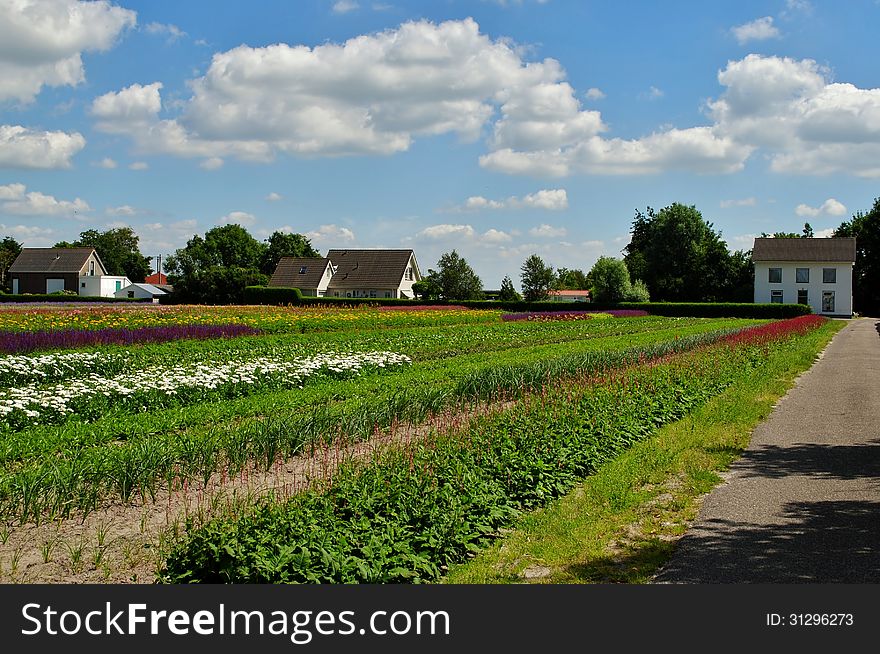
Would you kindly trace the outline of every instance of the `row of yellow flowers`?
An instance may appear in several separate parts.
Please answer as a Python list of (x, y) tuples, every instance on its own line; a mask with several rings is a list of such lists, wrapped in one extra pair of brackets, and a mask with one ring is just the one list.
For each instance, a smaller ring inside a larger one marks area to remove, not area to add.
[(500, 321), (501, 311), (458, 309), (424, 309), (401, 311), (383, 311), (370, 307), (344, 308), (309, 307), (222, 306), (197, 306), (193, 305), (155, 306), (52, 307), (28, 308), (17, 306), (0, 308), (0, 331), (28, 331), (95, 330), (109, 328), (135, 328), (153, 326), (240, 324), (262, 329), (268, 332), (286, 332), (329, 331), (386, 327), (426, 326)]

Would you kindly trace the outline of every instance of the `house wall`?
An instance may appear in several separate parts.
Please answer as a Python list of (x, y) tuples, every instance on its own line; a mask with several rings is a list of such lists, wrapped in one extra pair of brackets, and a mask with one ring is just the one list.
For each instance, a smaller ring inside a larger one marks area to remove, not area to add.
[[(80, 270), (80, 276), (101, 276), (107, 272), (102, 266), (94, 251), (88, 258), (83, 266)], [(94, 270), (94, 274), (90, 275), (91, 270)], [(91, 263), (95, 263), (92, 269)]]
[(127, 277), (102, 275), (103, 276), (80, 276), (78, 279), (78, 289), (79, 295), (85, 296), (114, 297), (117, 289), (117, 281), (119, 284), (119, 288), (121, 289), (131, 285), (131, 281)]
[[(782, 290), (784, 303), (798, 303), (798, 290), (808, 290), (808, 302), (814, 313), (830, 315), (852, 316), (852, 296), (853, 262), (775, 262), (757, 261), (755, 267), (754, 302), (759, 303), (771, 303), (771, 290)], [(835, 308), (833, 312), (822, 312), (822, 291), (835, 291)], [(837, 282), (833, 284), (823, 283), (823, 268), (836, 268)], [(782, 268), (782, 283), (769, 283), (769, 268)], [(796, 283), (796, 268), (809, 268), (809, 283)]]
[(399, 298), (404, 297), (412, 299), (416, 297), (416, 293), (412, 290), (413, 284), (421, 280), (421, 276), (416, 262), (414, 256), (411, 256), (406, 269), (412, 269), (411, 279), (407, 279), (407, 275), (404, 271), (404, 275), (399, 287), (396, 292), (392, 297)]
[(385, 289), (336, 289), (326, 294), (327, 297), (354, 298), (364, 298), (383, 299), (390, 298), (395, 299), (399, 298), (397, 289), (383, 288)]
[(22, 273), (14, 273), (10, 275), (11, 281), (11, 285), (15, 286), (15, 280), (18, 280), (17, 285), (19, 294), (45, 294), (47, 291), (47, 279), (64, 279), (64, 289), (74, 292), (78, 292), (78, 276), (74, 273)]
[(133, 293), (132, 298), (143, 299), (151, 298), (156, 302), (159, 296), (155, 296), (150, 292), (140, 287), (130, 284), (127, 286), (123, 286), (119, 291), (115, 291), (113, 297), (118, 298), (129, 298), (129, 292)]

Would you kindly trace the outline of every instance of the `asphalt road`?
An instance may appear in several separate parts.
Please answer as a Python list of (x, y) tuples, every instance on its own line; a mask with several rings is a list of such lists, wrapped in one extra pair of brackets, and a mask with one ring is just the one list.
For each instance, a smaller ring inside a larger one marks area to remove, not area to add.
[(667, 583), (880, 583), (880, 320), (863, 318), (851, 322), (835, 336), (820, 360), (802, 376), (765, 421), (754, 431), (750, 447), (732, 467), (726, 481), (706, 497), (696, 524), (681, 538), (670, 561), (662, 569), (654, 581)]

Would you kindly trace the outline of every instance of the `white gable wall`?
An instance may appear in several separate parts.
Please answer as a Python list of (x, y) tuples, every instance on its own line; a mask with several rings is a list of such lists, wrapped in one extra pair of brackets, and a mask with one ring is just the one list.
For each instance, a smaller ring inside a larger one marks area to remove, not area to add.
[[(755, 261), (755, 272), (754, 301), (758, 303), (771, 303), (772, 291), (782, 291), (782, 301), (787, 304), (798, 303), (798, 290), (806, 290), (808, 294), (808, 303), (816, 314), (845, 315), (852, 316), (852, 296), (853, 262), (781, 262)], [(823, 291), (833, 291), (835, 301), (834, 312), (823, 312), (822, 301)], [(799, 268), (809, 268), (809, 283), (797, 283), (795, 270)], [(772, 268), (782, 268), (782, 283), (770, 283), (768, 271)], [(836, 283), (823, 283), (823, 272), (825, 268), (836, 268)]]

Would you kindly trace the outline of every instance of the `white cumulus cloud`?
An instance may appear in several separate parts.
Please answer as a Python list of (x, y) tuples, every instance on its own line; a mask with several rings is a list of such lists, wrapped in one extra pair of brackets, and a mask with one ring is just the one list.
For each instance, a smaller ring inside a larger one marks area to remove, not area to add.
[(542, 224), (529, 230), (529, 234), (536, 237), (551, 238), (557, 238), (566, 236), (568, 232), (565, 227), (555, 227), (548, 224)]
[(847, 212), (847, 207), (834, 198), (829, 198), (817, 207), (813, 207), (806, 204), (800, 204), (795, 208), (795, 212), (798, 216), (807, 217), (816, 217), (821, 215), (830, 216), (844, 216)]
[(355, 234), (351, 229), (333, 224), (320, 225), (318, 229), (305, 232), (305, 236), (311, 241), (316, 244), (323, 244), (331, 247), (336, 244), (349, 244), (355, 241)]
[(353, 0), (339, 0), (335, 2), (332, 8), (333, 12), (337, 14), (343, 14), (348, 13), (355, 10), (359, 8), (359, 3)]
[(38, 131), (15, 125), (0, 125), (0, 167), (15, 168), (54, 169), (71, 167), (71, 158), (85, 147), (85, 138), (79, 133), (68, 133), (61, 131)]
[(87, 202), (78, 197), (71, 201), (65, 200), (58, 200), (54, 197), (37, 191), (26, 192), (26, 185), (16, 183), (0, 187), (0, 214), (39, 217), (70, 217), (90, 211), (91, 209)]
[(254, 224), (257, 220), (255, 216), (249, 213), (240, 211), (233, 211), (217, 220), (217, 225), (232, 224), (236, 224), (247, 227)]
[(136, 13), (111, 4), (105, 0), (86, 2), (75, 0), (3, 0), (0, 4), (0, 100), (32, 101), (44, 86), (74, 86), (86, 79), (81, 53), (109, 50), (124, 31), (136, 23)]
[(556, 211), (564, 210), (568, 208), (567, 194), (565, 189), (544, 189), (522, 197), (512, 196), (502, 200), (493, 200), (480, 196), (472, 196), (467, 198), (464, 204), (452, 208), (452, 212), (462, 212), (488, 210), (503, 210), (534, 209)]
[(731, 32), (737, 40), (739, 44), (743, 45), (751, 41), (760, 41), (780, 37), (780, 33), (777, 27), (775, 26), (773, 17), (766, 16), (732, 28)]
[(279, 201), (283, 199), (283, 196), (276, 192), (271, 192), (264, 198), (268, 201), (274, 202)]
[(756, 206), (758, 200), (754, 197), (746, 197), (748, 198), (722, 200), (720, 203), (720, 208), (743, 207), (749, 207)]

